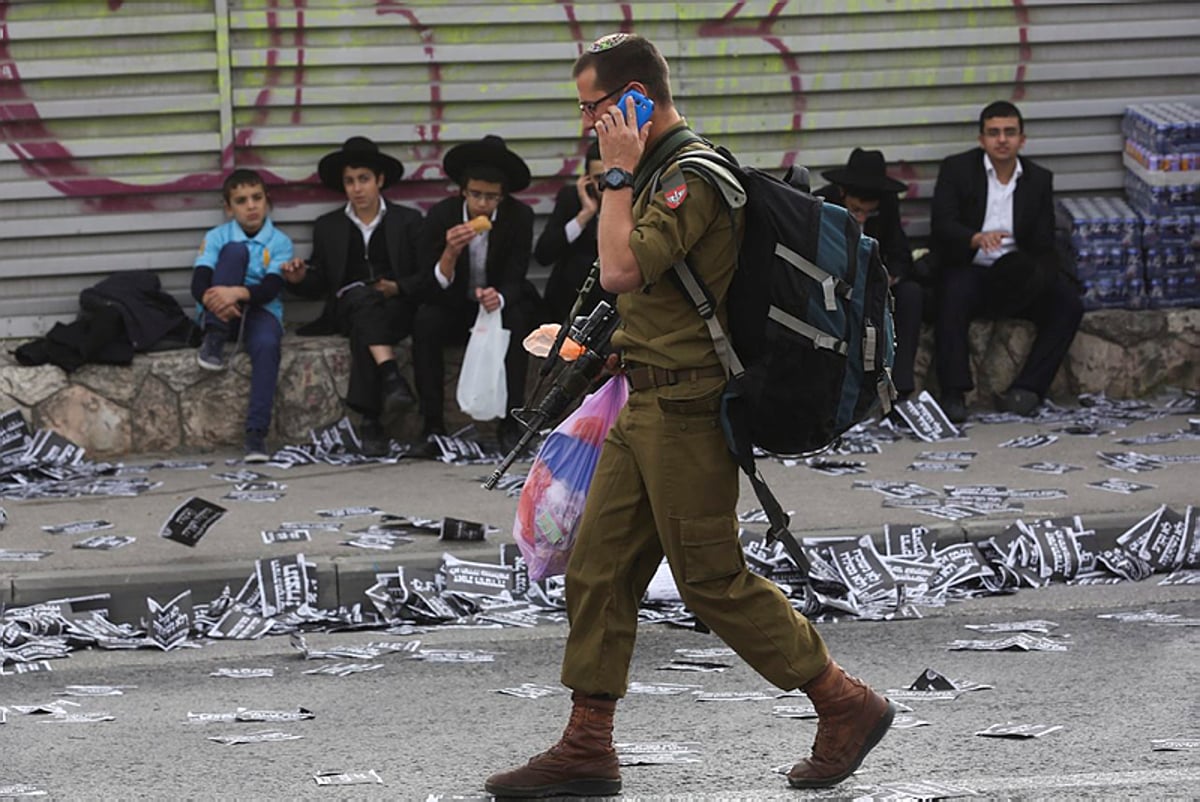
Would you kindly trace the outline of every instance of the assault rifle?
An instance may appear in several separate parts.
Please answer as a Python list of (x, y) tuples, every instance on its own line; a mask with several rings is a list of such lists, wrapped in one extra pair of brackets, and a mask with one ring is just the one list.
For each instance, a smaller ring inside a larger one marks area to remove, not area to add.
[[(586, 392), (600, 373), (609, 355), (609, 341), (620, 320), (616, 311), (607, 301), (600, 301), (589, 315), (576, 317), (569, 329), (571, 339), (582, 347), (582, 351), (574, 361), (563, 365), (540, 403), (534, 409), (529, 407), (513, 410), (513, 416), (525, 429), (520, 439), (484, 484), (484, 489), (493, 489), (521, 452), (527, 448), (531, 440), (546, 426), (554, 423), (565, 413), (572, 403)], [(544, 366), (544, 378), (559, 360), (559, 351), (567, 335), (567, 327), (563, 326), (547, 358), (548, 369)], [(573, 313), (580, 304), (578, 298)]]

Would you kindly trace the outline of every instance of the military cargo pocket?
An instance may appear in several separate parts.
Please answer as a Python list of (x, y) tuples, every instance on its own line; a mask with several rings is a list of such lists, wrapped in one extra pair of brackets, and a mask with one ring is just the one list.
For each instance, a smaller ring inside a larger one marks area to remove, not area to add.
[(673, 521), (679, 533), (683, 562), (683, 578), (686, 583), (698, 583), (734, 575), (742, 570), (745, 563), (734, 520), (728, 516), (713, 517), (679, 518)]
[(715, 416), (720, 410), (721, 402), (724, 386), (723, 380), (718, 386), (706, 389), (696, 395), (689, 397), (672, 397), (661, 393), (657, 399), (657, 403), (661, 411), (668, 416), (703, 416), (710, 417)]

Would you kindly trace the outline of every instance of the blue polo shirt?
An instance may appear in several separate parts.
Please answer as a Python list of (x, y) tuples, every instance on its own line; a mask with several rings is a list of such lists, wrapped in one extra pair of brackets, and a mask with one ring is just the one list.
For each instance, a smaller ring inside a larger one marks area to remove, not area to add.
[[(206, 233), (193, 267), (215, 268), (221, 249), (230, 242), (245, 242), (249, 252), (245, 286), (257, 286), (268, 273), (282, 276), (282, 265), (294, 257), (293, 245), (289, 237), (274, 227), (273, 223), (268, 217), (258, 232), (252, 237), (248, 237), (236, 221), (230, 220), (211, 229)], [(262, 306), (282, 323), (283, 306), (279, 296)], [(197, 307), (202, 312), (202, 305)]]

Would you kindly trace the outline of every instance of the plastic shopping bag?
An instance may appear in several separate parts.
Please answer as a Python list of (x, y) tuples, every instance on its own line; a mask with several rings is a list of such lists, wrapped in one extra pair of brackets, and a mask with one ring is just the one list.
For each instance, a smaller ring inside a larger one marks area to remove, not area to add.
[(501, 309), (488, 313), (481, 304), (467, 345), (462, 364), (457, 389), (457, 401), (461, 410), (473, 419), (483, 421), (502, 418), (506, 415), (507, 392), (506, 385), (505, 358), (511, 334), (509, 330), (502, 328)]
[(534, 460), (520, 496), (513, 535), (527, 566), (530, 579), (534, 581), (565, 572), (591, 481), (605, 436), (628, 398), (628, 386), (623, 376), (614, 376), (590, 396), (544, 440)]

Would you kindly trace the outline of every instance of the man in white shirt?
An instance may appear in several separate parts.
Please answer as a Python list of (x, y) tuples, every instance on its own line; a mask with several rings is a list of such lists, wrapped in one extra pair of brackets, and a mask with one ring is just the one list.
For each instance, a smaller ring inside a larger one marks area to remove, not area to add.
[[(414, 375), (426, 434), (444, 434), (444, 347), (466, 344), (480, 306), (490, 312), (501, 309), (503, 327), (512, 333), (505, 361), (508, 411), (523, 406), (528, 357), (521, 343), (531, 328), (531, 306), (537, 301), (536, 290), (526, 279), (532, 247), (534, 214), (531, 207), (511, 195), (528, 187), (532, 176), (527, 165), (498, 135), (487, 135), (480, 140), (462, 143), (449, 150), (443, 160), (443, 171), (458, 187), (458, 192), (430, 207), (425, 220), (422, 271), (428, 274), (432, 288), (416, 313), (413, 338)], [(511, 414), (500, 421), (496, 430), (502, 451), (509, 451), (524, 430)], [(486, 225), (468, 223), (482, 217)]]
[(994, 398), (997, 409), (1028, 416), (1036, 412), (1072, 342), (1083, 312), (1076, 285), (1060, 269), (1054, 247), (1053, 173), (1018, 154), (1025, 141), (1021, 112), (1009, 101), (995, 101), (984, 108), (979, 119), (979, 147), (944, 159), (939, 171), (932, 206), (932, 248), (940, 263), (936, 366), (942, 406), (948, 417), (956, 423), (966, 419), (965, 394), (974, 388), (969, 365), (968, 325), (973, 318), (1019, 317), (1034, 322), (1038, 332), (1026, 362), (1008, 389)]

